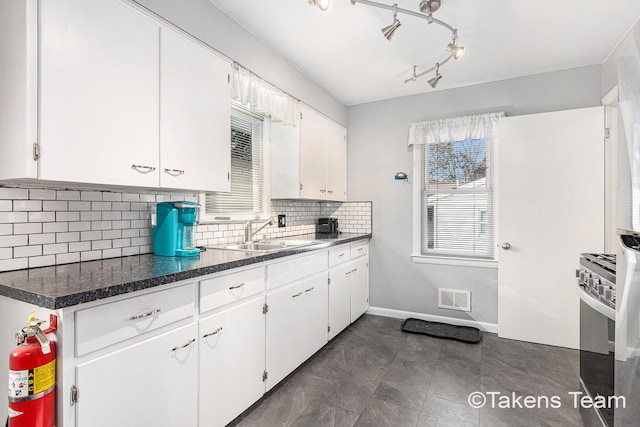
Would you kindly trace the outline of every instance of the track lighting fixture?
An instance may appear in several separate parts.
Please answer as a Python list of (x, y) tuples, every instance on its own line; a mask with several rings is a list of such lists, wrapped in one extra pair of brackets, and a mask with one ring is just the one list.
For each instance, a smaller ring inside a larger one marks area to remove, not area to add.
[[(416, 70), (417, 66), (413, 66), (413, 72), (412, 76), (404, 81), (406, 83), (413, 81), (435, 70), (436, 75), (427, 81), (431, 87), (435, 88), (442, 76), (439, 72), (439, 67), (447, 62), (452, 58), (456, 60), (463, 56), (466, 48), (458, 45), (457, 30), (447, 23), (441, 20), (434, 18), (432, 14), (441, 7), (442, 0), (421, 0), (418, 7), (419, 12), (402, 8), (399, 8), (397, 4), (389, 5), (370, 0), (349, 0), (352, 5), (359, 3), (369, 6), (393, 11), (393, 23), (381, 29), (381, 31), (387, 40), (391, 40), (398, 28), (402, 25), (396, 14), (400, 13), (423, 19), (427, 22), (427, 25), (435, 24), (450, 31), (452, 40), (445, 48), (450, 54), (434, 66), (418, 73)], [(316, 6), (325, 12), (329, 7), (331, 0), (308, 0), (308, 4), (312, 6)]]
[(433, 88), (435, 89), (439, 81), (442, 77), (442, 76), (439, 72), (439, 63), (436, 63), (435, 69), (436, 73), (436, 75), (432, 78), (428, 80), (428, 84)]
[(392, 24), (381, 29), (381, 31), (386, 39), (390, 41), (392, 38), (396, 30), (402, 25), (400, 21), (397, 19), (397, 15), (398, 9), (397, 4), (393, 4), (393, 22)]

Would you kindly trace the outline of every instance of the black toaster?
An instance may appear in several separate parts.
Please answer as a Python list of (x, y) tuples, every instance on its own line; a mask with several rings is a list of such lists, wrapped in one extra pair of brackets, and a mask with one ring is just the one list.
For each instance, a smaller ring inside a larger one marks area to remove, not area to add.
[(339, 234), (338, 218), (319, 218), (316, 227), (316, 232), (324, 234)]

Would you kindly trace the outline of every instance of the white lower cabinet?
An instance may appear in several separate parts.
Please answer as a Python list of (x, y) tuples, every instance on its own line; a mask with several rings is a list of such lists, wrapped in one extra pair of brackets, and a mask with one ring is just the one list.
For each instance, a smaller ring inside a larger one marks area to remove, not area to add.
[(351, 315), (350, 298), (351, 293), (350, 286), (351, 265), (347, 262), (329, 270), (329, 299), (328, 310), (329, 332), (328, 336), (331, 340), (336, 336), (350, 324)]
[(265, 317), (263, 313), (264, 297), (262, 293), (255, 297), (200, 320), (200, 330), (199, 414), (200, 426), (214, 427), (226, 425), (259, 399), (265, 392), (263, 377), (265, 366)]
[(298, 281), (267, 293), (266, 298), (268, 309), (266, 323), (266, 369), (267, 373), (266, 386), (267, 391), (278, 383), (303, 362), (302, 353), (302, 347), (303, 327), (302, 323), (304, 291), (302, 281)]
[(323, 272), (319, 274), (303, 281), (303, 311), (302, 324), (303, 328), (302, 345), (302, 361), (306, 360), (314, 354), (328, 342), (327, 328), (328, 324), (328, 272)]
[(197, 323), (193, 323), (77, 365), (76, 370), (76, 384), (82, 395), (76, 406), (76, 425), (83, 427), (123, 427), (152, 426), (156, 427), (193, 426), (197, 425), (198, 359)]

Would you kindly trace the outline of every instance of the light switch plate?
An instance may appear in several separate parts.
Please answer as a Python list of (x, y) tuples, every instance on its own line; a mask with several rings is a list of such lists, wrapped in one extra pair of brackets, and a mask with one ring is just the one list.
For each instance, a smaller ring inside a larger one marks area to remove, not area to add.
[(283, 215), (278, 215), (278, 228), (281, 228), (286, 226), (286, 215), (282, 214)]

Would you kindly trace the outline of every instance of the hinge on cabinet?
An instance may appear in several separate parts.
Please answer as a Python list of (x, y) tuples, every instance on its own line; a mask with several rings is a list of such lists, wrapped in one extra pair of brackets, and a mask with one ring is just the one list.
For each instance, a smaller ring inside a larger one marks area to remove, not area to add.
[(300, 190), (303, 190), (303, 185), (304, 184), (300, 183)]
[(331, 329), (329, 325), (328, 326), (328, 329), (327, 329), (329, 333), (331, 330)]
[(39, 144), (38, 143), (34, 143), (33, 146), (33, 158), (34, 160), (38, 160), (41, 156), (41, 149)]
[(72, 385), (70, 392), (70, 402), (71, 406), (72, 406), (77, 403), (78, 403), (79, 397), (79, 389), (74, 385)]
[(609, 139), (611, 136), (611, 129), (609, 128), (605, 128), (605, 132), (604, 133), (605, 139)]
[(263, 306), (263, 314), (267, 314), (268, 310), (268, 304), (265, 303)]
[(332, 283), (331, 282), (331, 280), (329, 277), (328, 279), (328, 284)]
[(229, 171), (227, 175), (228, 181), (230, 181), (230, 173)]
[(303, 118), (303, 114), (304, 113), (300, 112), (300, 117), (301, 121)]
[(228, 83), (230, 83), (230, 74), (228, 74)]
[(268, 376), (268, 372), (266, 370), (264, 371), (263, 372), (262, 380), (263, 382), (267, 380)]

